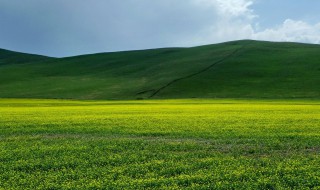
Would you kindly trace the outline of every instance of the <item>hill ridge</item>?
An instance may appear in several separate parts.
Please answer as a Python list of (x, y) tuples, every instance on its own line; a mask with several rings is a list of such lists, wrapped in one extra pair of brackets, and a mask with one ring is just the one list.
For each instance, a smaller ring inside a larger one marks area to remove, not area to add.
[(276, 99), (297, 98), (320, 98), (320, 91), (318, 87), (320, 83), (320, 57), (318, 56), (320, 49), (319, 45), (292, 43), (280, 43), (245, 40), (187, 48), (167, 48), (109, 53), (102, 53), (60, 58), (53, 58), (33, 55), (30, 57), (22, 53), (11, 53), (9, 59), (0, 49), (0, 98), (51, 98), (74, 99), (144, 99), (149, 98), (153, 99), (190, 98), (272, 98)]
[(39, 61), (43, 61), (51, 59), (53, 59), (55, 58), (41, 55), (27, 53), (23, 53), (10, 50), (2, 49), (0, 47), (0, 65), (15, 64), (19, 64), (32, 62)]

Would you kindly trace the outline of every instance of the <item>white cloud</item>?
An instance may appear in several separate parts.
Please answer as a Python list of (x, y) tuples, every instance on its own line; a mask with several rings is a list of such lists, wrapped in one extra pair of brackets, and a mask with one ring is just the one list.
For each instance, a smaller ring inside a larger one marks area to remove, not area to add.
[(259, 26), (259, 17), (251, 7), (255, 2), (255, 0), (194, 0), (198, 5), (209, 6), (217, 13), (213, 23), (209, 26), (203, 29), (195, 36), (188, 41), (180, 41), (179, 44), (190, 45), (198, 45), (244, 39), (249, 39), (273, 41), (284, 41), (297, 42), (316, 43), (320, 43), (320, 23), (313, 25), (303, 21), (288, 19), (284, 21), (282, 25), (257, 31), (256, 26)]
[(216, 8), (220, 13), (225, 14), (232, 16), (240, 16), (250, 14), (253, 12), (249, 8), (251, 4), (252, 6), (253, 2), (252, 0), (194, 0), (195, 2), (196, 3), (201, 4), (207, 6), (212, 6)]
[(216, 11), (219, 12), (217, 22), (211, 28), (212, 36), (221, 41), (225, 41), (229, 38), (239, 39), (247, 37), (247, 35), (253, 32), (252, 26), (250, 25), (254, 20), (258, 16), (254, 15), (254, 11), (249, 8), (253, 4), (253, 0), (213, 0), (216, 4)]
[(261, 40), (282, 41), (300, 42), (315, 43), (320, 43), (320, 23), (313, 25), (307, 23), (302, 21), (297, 21), (289, 19), (286, 19), (281, 26), (269, 29), (264, 30), (264, 31), (253, 33), (252, 38), (255, 39)]
[(249, 8), (253, 3), (253, 1), (251, 0), (215, 0), (218, 10), (223, 16), (232, 18), (237, 17), (243, 17), (249, 19), (251, 19), (255, 17), (255, 15), (253, 15), (253, 11)]
[(194, 33), (188, 38), (182, 38), (175, 44), (178, 46), (190, 46), (206, 44), (222, 42), (227, 41), (244, 39), (249, 38), (254, 31), (251, 24), (257, 17), (254, 12), (250, 7), (254, 2), (253, 0), (192, 0), (197, 6), (204, 7), (210, 7), (210, 11), (215, 13), (210, 24), (208, 24), (204, 27)]

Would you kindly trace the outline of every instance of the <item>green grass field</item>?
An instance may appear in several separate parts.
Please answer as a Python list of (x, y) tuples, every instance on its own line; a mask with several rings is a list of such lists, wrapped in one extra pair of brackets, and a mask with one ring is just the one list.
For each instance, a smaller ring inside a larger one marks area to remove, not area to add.
[(64, 58), (50, 58), (0, 50), (0, 98), (42, 98), (111, 100), (116, 99), (121, 100), (146, 99), (150, 98), (155, 99), (221, 98), (286, 99), (320, 99), (320, 59), (319, 55), (320, 45), (292, 43), (279, 43), (244, 40), (189, 48), (168, 48), (148, 50), (93, 54)]
[(188, 100), (107, 101), (34, 100), (22, 99), (0, 99), (0, 189), (8, 190), (13, 189), (320, 189), (320, 102), (315, 100), (209, 100), (200, 99)]

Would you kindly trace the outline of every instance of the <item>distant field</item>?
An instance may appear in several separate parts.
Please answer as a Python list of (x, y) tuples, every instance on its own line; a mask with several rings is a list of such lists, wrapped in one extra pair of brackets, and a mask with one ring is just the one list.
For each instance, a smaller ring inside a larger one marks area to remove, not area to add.
[(85, 101), (0, 99), (0, 189), (143, 189), (283, 189), (320, 189), (320, 101), (291, 101), (225, 100), (166, 100), (132, 101)]

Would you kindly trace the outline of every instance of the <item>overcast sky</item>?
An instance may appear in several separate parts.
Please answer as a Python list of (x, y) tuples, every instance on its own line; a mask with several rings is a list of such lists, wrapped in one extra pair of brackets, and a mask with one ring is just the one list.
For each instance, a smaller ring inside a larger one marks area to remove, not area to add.
[(22, 0), (0, 0), (0, 48), (45, 55), (61, 57), (90, 53), (165, 47), (185, 47), (243, 39), (251, 39), (275, 41), (286, 41), (316, 43), (320, 43), (320, 0), (314, 0)]

